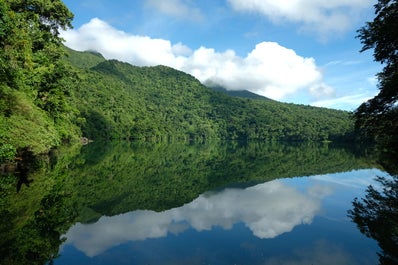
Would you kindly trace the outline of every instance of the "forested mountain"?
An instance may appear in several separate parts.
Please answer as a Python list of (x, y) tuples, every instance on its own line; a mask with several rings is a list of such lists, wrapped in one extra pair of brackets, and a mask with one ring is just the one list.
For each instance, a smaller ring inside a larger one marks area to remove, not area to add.
[(82, 52), (73, 51), (63, 46), (58, 30), (70, 28), (73, 15), (60, 0), (20, 1), (4, 0), (0, 4), (0, 164), (6, 160), (13, 160), (20, 150), (30, 150), (35, 154), (48, 152), (52, 148), (60, 145), (64, 142), (77, 141), (82, 135), (94, 140), (105, 139), (137, 139), (154, 140), (173, 139), (182, 140), (234, 139), (287, 140), (328, 140), (347, 139), (353, 131), (353, 122), (348, 112), (282, 103), (256, 96), (247, 92), (240, 92), (232, 96), (205, 86), (192, 76), (165, 66), (147, 67), (139, 67), (113, 60), (107, 60), (100, 54), (94, 51)]
[(190, 75), (165, 66), (147, 67), (139, 67), (114, 60), (106, 60), (96, 52), (76, 52), (69, 49), (67, 60), (78, 70), (79, 84), (73, 88), (79, 110), (84, 120), (79, 124), (85, 136), (95, 139), (101, 138), (110, 139), (122, 138), (131, 139), (191, 139), (200, 140), (212, 138), (223, 139), (298, 140), (332, 140), (344, 138), (351, 132), (352, 124), (349, 113), (335, 110), (276, 102), (262, 97), (252, 98), (237, 95), (231, 96), (202, 85), (199, 81)]

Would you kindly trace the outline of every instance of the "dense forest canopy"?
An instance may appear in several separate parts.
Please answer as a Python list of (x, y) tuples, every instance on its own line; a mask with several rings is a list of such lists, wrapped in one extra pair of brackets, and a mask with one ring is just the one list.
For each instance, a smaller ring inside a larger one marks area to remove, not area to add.
[(353, 131), (353, 123), (348, 112), (282, 103), (243, 93), (231, 95), (206, 87), (193, 77), (187, 74), (165, 66), (147, 67), (139, 67), (113, 60), (106, 60), (99, 54), (93, 51), (77, 52), (64, 47), (58, 33), (60, 29), (70, 28), (73, 15), (61, 1), (39, 0), (19, 1), (1, 0), (0, 8), (0, 160), (12, 159), (19, 149), (28, 148), (36, 154), (45, 152), (65, 142), (76, 140), (83, 136), (96, 140), (101, 139), (175, 139), (204, 140), (212, 138), (223, 139), (245, 139), (311, 141), (348, 139)]

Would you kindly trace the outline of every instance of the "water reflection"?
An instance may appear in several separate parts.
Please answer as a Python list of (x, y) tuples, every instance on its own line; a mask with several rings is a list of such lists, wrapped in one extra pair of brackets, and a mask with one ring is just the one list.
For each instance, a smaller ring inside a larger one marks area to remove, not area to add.
[[(295, 255), (295, 250), (305, 246), (319, 249), (314, 242), (329, 235), (319, 236), (319, 216), (329, 211), (324, 202), (329, 200), (329, 206), (345, 203), (344, 218), (353, 198), (361, 195), (365, 189), (359, 177), (354, 182), (352, 173), (331, 175), (329, 184), (317, 185), (303, 185), (302, 181), (310, 178), (297, 178), (297, 183), (287, 185), (286, 179), (271, 182), (244, 189), (225, 189), (219, 193), (208, 191), (235, 184), (246, 187), (274, 179), (349, 171), (355, 169), (379, 167), (374, 161), (342, 147), (322, 144), (252, 143), (208, 143), (204, 144), (119, 142), (106, 145), (99, 143), (83, 147), (75, 146), (57, 151), (55, 159), (43, 162), (39, 170), (26, 175), (26, 181), (34, 180), (27, 189), (24, 185), (25, 178), (18, 184), (14, 176), (1, 177), (0, 185), (0, 264), (45, 264), (56, 259), (56, 264), (122, 264), (120, 260), (130, 260), (124, 264), (165, 264), (168, 256), (172, 263), (193, 264), (195, 260), (216, 264), (264, 264), (264, 256), (272, 257), (279, 255), (288, 264)], [(350, 246), (362, 245), (364, 237), (358, 232), (362, 239), (347, 237), (345, 233), (340, 233), (342, 238), (327, 240), (332, 245), (350, 239)], [(347, 194), (342, 196), (336, 192), (329, 196), (331, 186), (334, 190), (339, 184), (335, 180), (347, 182)], [(58, 260), (61, 236), (66, 234), (68, 239)], [(352, 196), (351, 187), (361, 183), (361, 193)], [(134, 245), (134, 251), (113, 252)], [(113, 260), (100, 262), (110, 252)], [(95, 256), (91, 259), (75, 249), (74, 245), (88, 255)], [(154, 248), (158, 254), (157, 260), (151, 252)], [(81, 223), (95, 223), (91, 225), (81, 225)], [(328, 222), (324, 230), (331, 226)], [(100, 217), (104, 215), (115, 217)]]
[(243, 223), (257, 238), (273, 238), (283, 233), (291, 231), (294, 227), (300, 224), (309, 224), (320, 209), (320, 202), (322, 198), (331, 193), (330, 187), (315, 185), (304, 191), (300, 191), (279, 181), (277, 180), (244, 189), (226, 189), (220, 192), (209, 192), (201, 195), (195, 200), (181, 207), (161, 212), (140, 210), (112, 217), (102, 217), (96, 224), (84, 224), (78, 223), (71, 228), (66, 235), (68, 239), (67, 244), (72, 244), (89, 256), (95, 256), (112, 247), (127, 241), (133, 241), (164, 237), (170, 234), (178, 234), (190, 228), (200, 231), (213, 229), (213, 227), (232, 228), (234, 224)]
[(235, 183), (246, 185), (268, 181), (279, 178), (314, 175), (348, 171), (363, 168), (371, 168), (376, 165), (360, 156), (351, 153), (350, 149), (338, 148), (331, 145), (301, 144), (292, 145), (285, 143), (235, 143), (237, 142), (196, 144), (175, 143), (169, 144), (165, 143), (155, 144), (133, 142), (128, 145), (124, 143), (113, 143), (105, 153), (105, 148), (101, 145), (86, 146), (74, 165), (69, 165), (69, 182), (66, 188), (74, 191), (79, 199), (79, 205), (83, 205), (87, 211), (82, 208), (80, 222), (91, 222), (103, 215), (116, 215), (139, 209), (146, 209), (161, 211), (181, 206), (193, 200), (204, 192)]
[(369, 237), (373, 238), (378, 241), (381, 251), (378, 255), (380, 264), (398, 264), (398, 176), (391, 177), (378, 177), (376, 180), (381, 184), (381, 188), (378, 189), (371, 185), (367, 189), (365, 197), (360, 200), (356, 198), (353, 202), (353, 209), (349, 210), (349, 215), (357, 225), (360, 231)]
[(355, 198), (352, 203), (353, 208), (348, 211), (348, 215), (357, 225), (360, 231), (368, 237), (375, 239), (382, 251), (378, 252), (379, 260), (379, 264), (383, 265), (392, 264), (398, 264), (398, 157), (395, 150), (381, 154), (381, 164), (391, 176), (386, 176), (378, 175), (375, 179), (378, 185), (370, 184), (366, 190), (366, 193), (362, 199)]
[(291, 255), (283, 255), (270, 258), (264, 265), (302, 265), (311, 264), (334, 265), (348, 265), (359, 264), (352, 256), (339, 245), (325, 240), (318, 240), (309, 246), (305, 246), (295, 249)]

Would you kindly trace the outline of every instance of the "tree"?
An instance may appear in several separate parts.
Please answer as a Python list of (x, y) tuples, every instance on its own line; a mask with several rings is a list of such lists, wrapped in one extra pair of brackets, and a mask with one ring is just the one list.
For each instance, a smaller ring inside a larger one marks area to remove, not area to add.
[(21, 85), (16, 79), (23, 79), (21, 71), (25, 69), (29, 71), (43, 63), (53, 62), (61, 57), (61, 46), (62, 40), (59, 36), (59, 28), (64, 29), (72, 27), (71, 22), (74, 16), (60, 0), (51, 1), (49, 0), (0, 0), (0, 47), (2, 51), (0, 53), (0, 80), (11, 86)]
[(374, 138), (380, 142), (388, 143), (391, 146), (398, 144), (398, 139), (396, 132), (398, 128), (398, 53), (398, 4), (396, 0), (380, 0), (374, 5), (376, 16), (372, 22), (367, 22), (366, 25), (358, 30), (358, 37), (363, 45), (361, 52), (374, 48), (374, 60), (385, 65), (382, 71), (377, 75), (379, 83), (379, 94), (372, 99), (362, 104), (355, 112), (356, 122), (356, 126), (358, 130), (367, 136)]
[(72, 101), (71, 90), (74, 80), (73, 75), (63, 59), (65, 52), (59, 30), (72, 27), (71, 23), (73, 15), (61, 0), (0, 0), (0, 121), (3, 125), (0, 129), (0, 145), (9, 144), (17, 149), (30, 146), (37, 152), (44, 152), (57, 145), (63, 140), (71, 138), (80, 132), (73, 123), (76, 119), (77, 111)]

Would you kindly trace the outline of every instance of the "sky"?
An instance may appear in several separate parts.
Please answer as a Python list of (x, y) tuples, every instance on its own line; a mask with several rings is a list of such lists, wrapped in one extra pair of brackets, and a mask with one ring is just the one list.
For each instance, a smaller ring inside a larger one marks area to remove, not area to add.
[(73, 28), (61, 33), (66, 46), (79, 51), (92, 50), (99, 52), (107, 59), (115, 59), (140, 66), (166, 65), (193, 75), (204, 84), (210, 86), (217, 85), (229, 90), (246, 90), (278, 101), (353, 111), (363, 102), (375, 96), (378, 92), (376, 74), (381, 71), (382, 65), (373, 61), (373, 51), (359, 52), (362, 47), (360, 40), (356, 37), (358, 29), (374, 18), (374, 0), (285, 0), (281, 1), (263, 0), (77, 0), (64, 0), (65, 5), (74, 13)]

